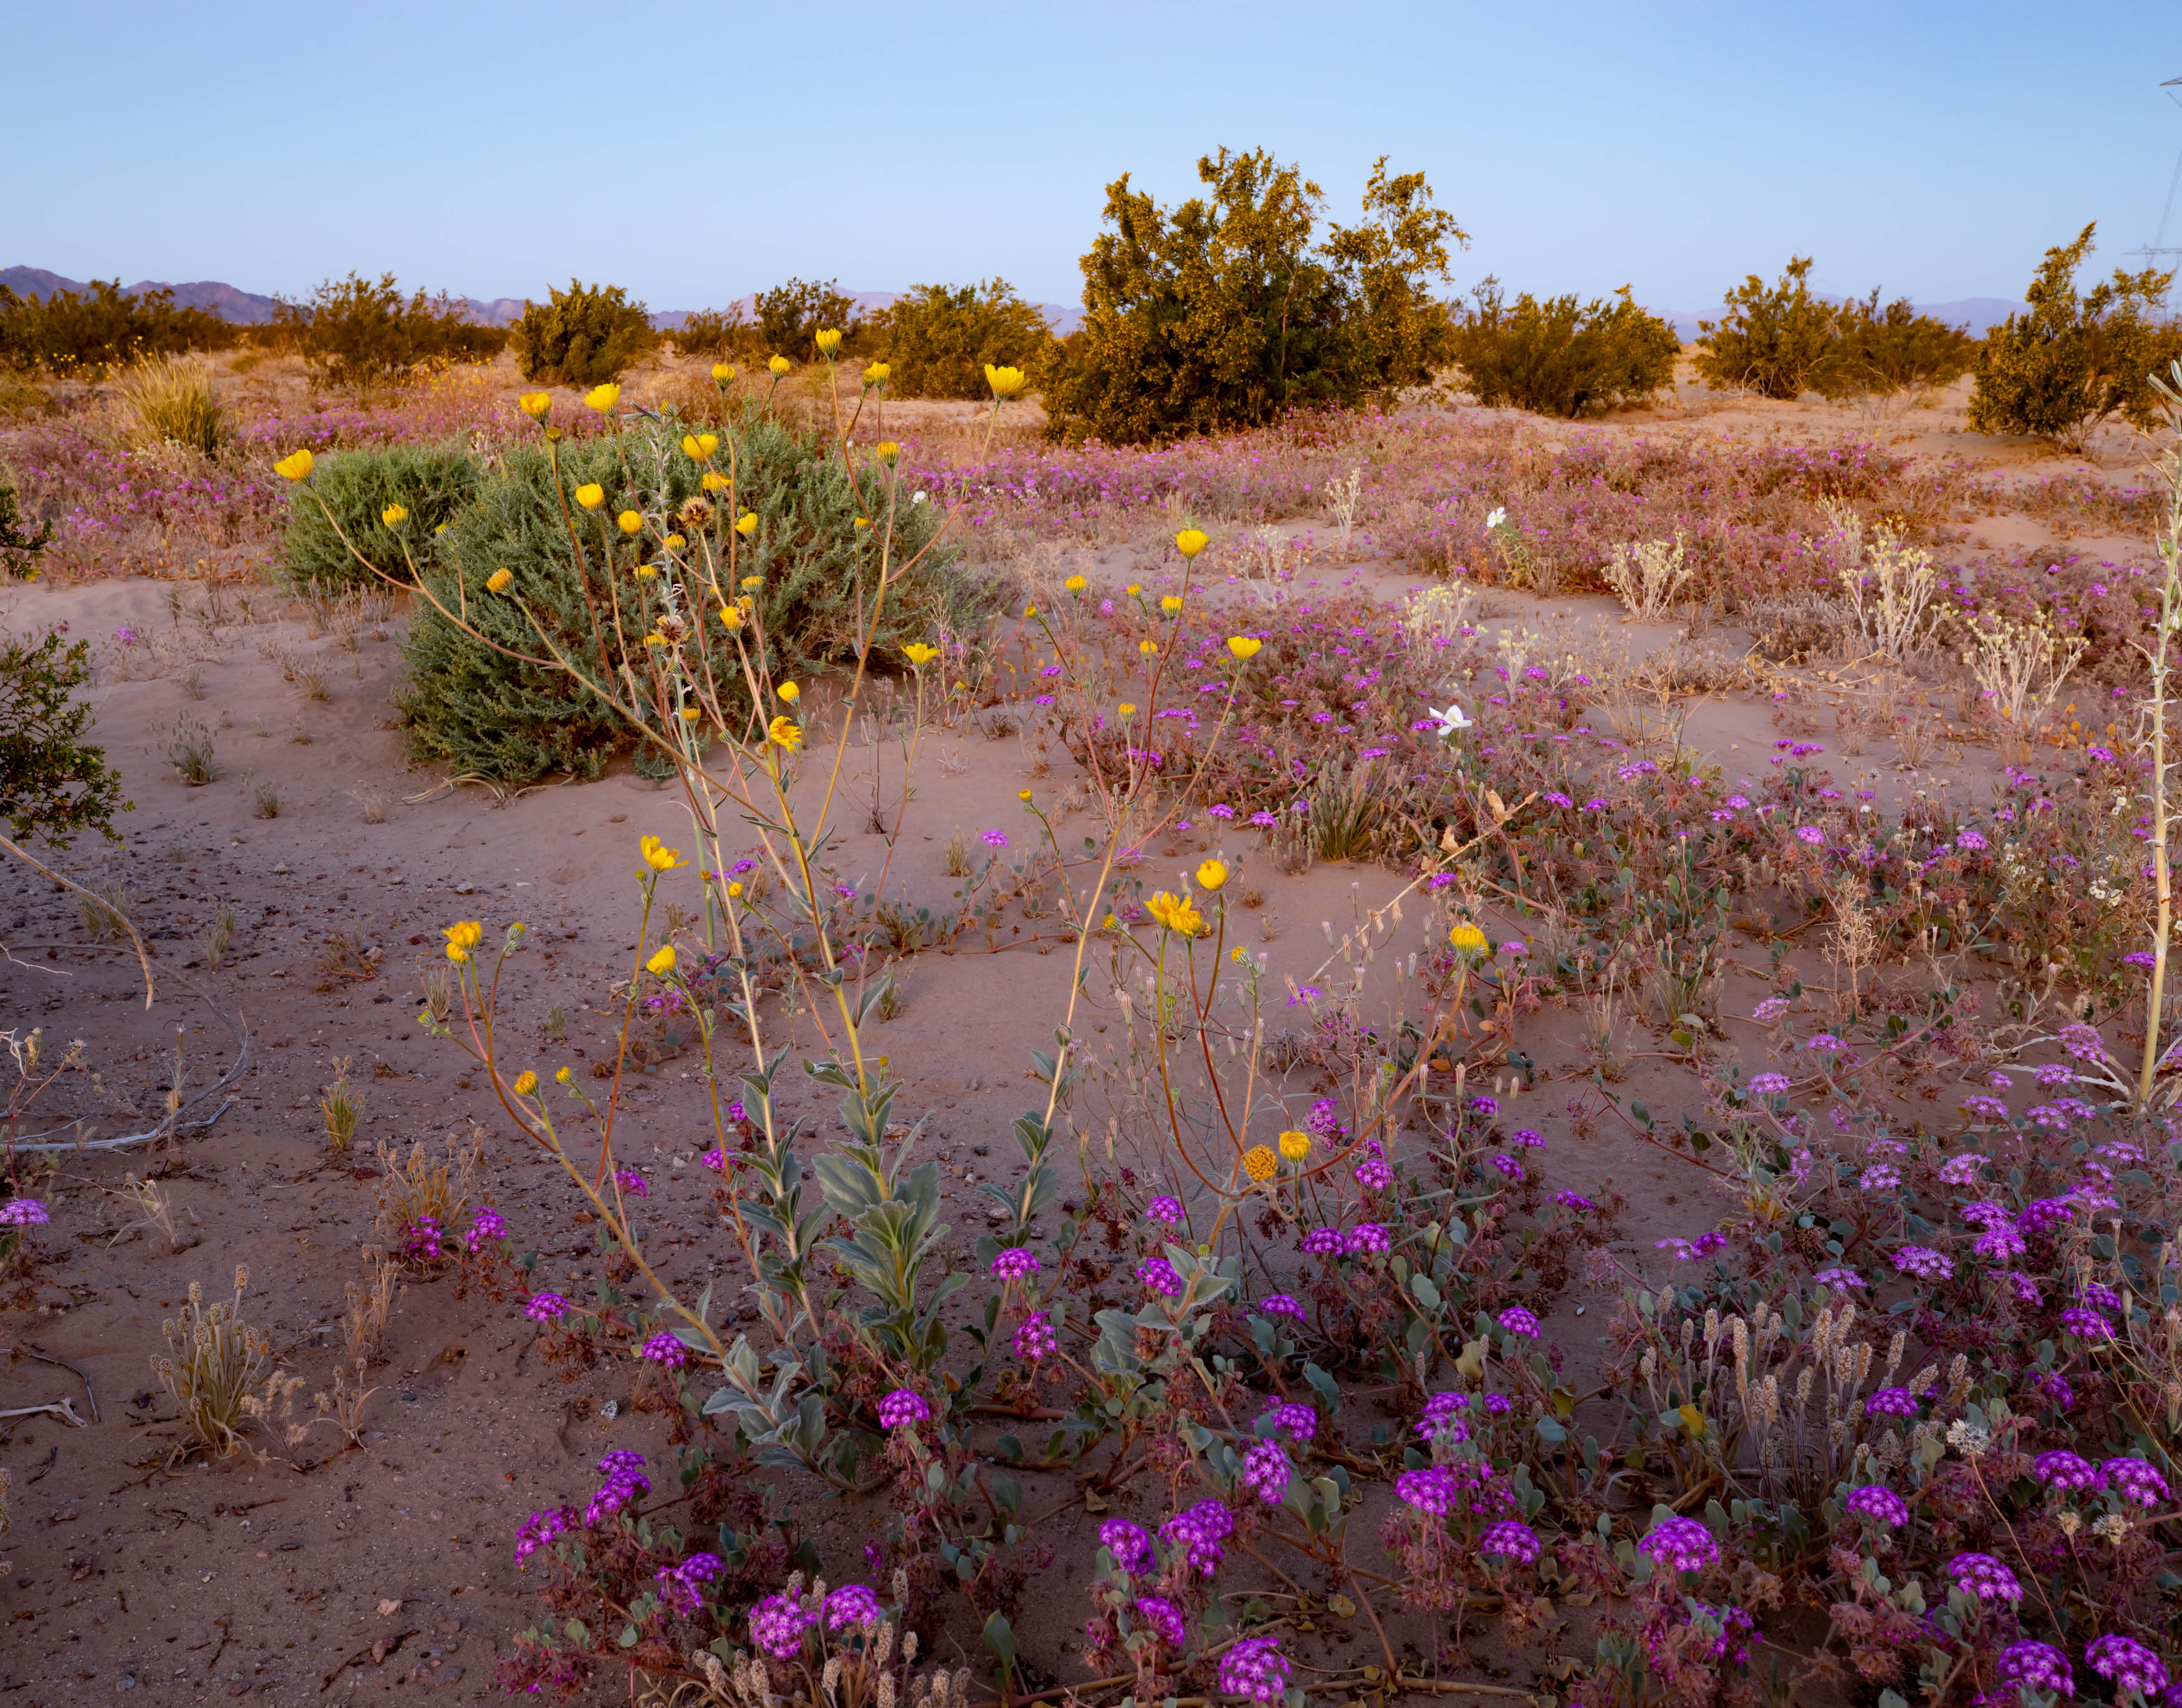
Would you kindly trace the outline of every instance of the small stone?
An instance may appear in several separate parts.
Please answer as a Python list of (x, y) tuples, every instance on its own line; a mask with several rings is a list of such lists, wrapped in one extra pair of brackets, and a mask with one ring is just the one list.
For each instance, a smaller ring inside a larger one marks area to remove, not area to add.
[(377, 1605), (377, 1612), (380, 1617), (390, 1617), (398, 1615), (402, 1610), (403, 1603), (401, 1600), (382, 1599)]

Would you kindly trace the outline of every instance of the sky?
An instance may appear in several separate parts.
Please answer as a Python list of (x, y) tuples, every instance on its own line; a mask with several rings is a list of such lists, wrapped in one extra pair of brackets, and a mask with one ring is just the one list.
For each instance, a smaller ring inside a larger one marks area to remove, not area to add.
[[(1167, 203), (1193, 194), (1201, 153), (1263, 146), (1323, 186), (1330, 218), (1352, 219), (1374, 158), (1422, 171), (1472, 240), (1454, 266), (1460, 291), (1492, 273), (1511, 291), (1603, 293), (1628, 282), (1651, 307), (1703, 312), (1744, 275), (1811, 253), (1819, 289), (1932, 301), (2019, 295), (2044, 250), (2098, 221), (2101, 272), (2152, 239), (2182, 142), (2182, 111), (2157, 86), (2182, 74), (2182, 7), (2094, 1), (1689, 4), (1108, 0), (1103, 3), (559, 4), (72, 0), (11, 9), (0, 89), (17, 165), (0, 217), (0, 260), (83, 278), (211, 279), (293, 296), (352, 269), (480, 298), (533, 295), (571, 277), (623, 285), (656, 312), (719, 306), (795, 274), (875, 291), (1002, 275), (1033, 300), (1074, 303), (1110, 183), (1124, 174)], [(2165, 240), (2182, 246), (2182, 202)]]

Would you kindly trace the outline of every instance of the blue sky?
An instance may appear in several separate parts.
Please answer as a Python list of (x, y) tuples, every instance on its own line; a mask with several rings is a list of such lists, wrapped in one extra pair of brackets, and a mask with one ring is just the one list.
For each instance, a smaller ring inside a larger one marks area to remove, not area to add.
[(208, 279), (294, 295), (351, 268), (479, 296), (533, 294), (573, 274), (625, 285), (657, 311), (714, 306), (795, 273), (871, 290), (1003, 274), (1033, 298), (1074, 302), (1108, 182), (1126, 171), (1166, 202), (1191, 192), (1196, 157), (1219, 145), (1267, 146), (1318, 179), (1334, 218), (1349, 218), (1374, 156), (1423, 170), (1474, 240), (1457, 266), (1459, 289), (1493, 271), (1513, 288), (1598, 293), (1628, 281), (1654, 307), (1706, 309), (1741, 275), (1810, 252), (1823, 289), (1937, 300), (2017, 294), (2044, 249), (2098, 220), (2102, 271), (2151, 239), (2182, 139), (2182, 113), (2156, 86), (2182, 73), (2182, 12), (2170, 3), (1593, 4), (1239, 3), (688, 5), (658, 3), (111, 3), (15, 7), (0, 83), (16, 167), (0, 229), (0, 260), (83, 277)]

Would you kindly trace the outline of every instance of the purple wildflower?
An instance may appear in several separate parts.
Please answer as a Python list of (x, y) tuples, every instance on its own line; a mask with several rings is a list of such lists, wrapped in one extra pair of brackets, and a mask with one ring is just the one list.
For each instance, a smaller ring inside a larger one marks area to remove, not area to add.
[(806, 1633), (817, 1622), (817, 1613), (783, 1591), (761, 1599), (750, 1610), (749, 1624), (751, 1644), (770, 1659), (778, 1661), (789, 1660), (800, 1653)]
[(1512, 1520), (1499, 1520), (1487, 1526), (1478, 1539), (1478, 1552), (1482, 1556), (1504, 1557), (1521, 1565), (1533, 1564), (1539, 1557), (1542, 1550), (1537, 1537), (1527, 1526)]
[(1285, 1450), (1277, 1441), (1260, 1440), (1249, 1447), (1245, 1456), (1242, 1480), (1267, 1505), (1279, 1505), (1284, 1498), (1293, 1468)]
[(1684, 1517), (1670, 1517), (1658, 1523), (1641, 1542), (1640, 1550), (1658, 1567), (1677, 1571), (1697, 1572), (1715, 1562), (1720, 1557), (1719, 1545), (1703, 1523)]
[(1278, 1704), (1286, 1694), (1293, 1672), (1292, 1664), (1280, 1653), (1277, 1639), (1242, 1638), (1223, 1654), (1219, 1671), (1219, 1683), (1222, 1692), (1265, 1705)]
[(2169, 1679), (2167, 1667), (2157, 1653), (2133, 1638), (2115, 1632), (2094, 1639), (2086, 1649), (2085, 1660), (2092, 1670), (2114, 1684), (2118, 1692), (2134, 1689), (2145, 1697), (2165, 1689)]
[(1136, 1280), (1157, 1296), (1171, 1298), (1179, 1296), (1183, 1290), (1181, 1279), (1171, 1263), (1164, 1258), (1152, 1258), (1139, 1265), (1136, 1272)]
[(542, 1291), (530, 1296), (524, 1307), (523, 1313), (529, 1319), (541, 1323), (557, 1321), (568, 1313), (570, 1307), (565, 1297), (555, 1292)]
[(1186, 1622), (1181, 1611), (1172, 1601), (1162, 1597), (1146, 1596), (1137, 1599), (1133, 1610), (1140, 1621), (1169, 1649), (1180, 1649), (1187, 1640)]
[(827, 1628), (831, 1632), (838, 1633), (852, 1627), (860, 1627), (868, 1632), (875, 1628), (881, 1619), (881, 1605), (875, 1590), (864, 1584), (845, 1584), (830, 1591), (824, 1604)]
[(642, 1345), (640, 1356), (645, 1360), (671, 1369), (685, 1367), (689, 1361), (689, 1351), (673, 1333), (663, 1331), (649, 1337)]
[(892, 1390), (882, 1398), (878, 1408), (878, 1418), (883, 1428), (891, 1429), (914, 1425), (928, 1420), (931, 1412), (928, 1402), (916, 1391), (904, 1388)]
[(1882, 1485), (1874, 1484), (1860, 1487), (1852, 1491), (1844, 1504), (1848, 1512), (1868, 1517), (1890, 1528), (1898, 1528), (1908, 1522), (1909, 1513), (1906, 1505), (1896, 1493)]
[(1101, 1544), (1109, 1550), (1120, 1570), (1132, 1575), (1146, 1575), (1155, 1568), (1156, 1562), (1150, 1536), (1142, 1528), (1127, 1519), (1110, 1518), (1103, 1522), (1099, 1531)]
[(2011, 1569), (1991, 1556), (1976, 1552), (1967, 1552), (1955, 1556), (1948, 1563), (1947, 1571), (1959, 1586), (1981, 1603), (2003, 1601), (2012, 1605), (2020, 1600), (2024, 1591)]
[(1016, 1246), (1004, 1249), (996, 1255), (990, 1266), (990, 1274), (995, 1278), (1009, 1280), (1019, 1280), (1039, 1272), (1041, 1266), (1036, 1257), (1027, 1247)]

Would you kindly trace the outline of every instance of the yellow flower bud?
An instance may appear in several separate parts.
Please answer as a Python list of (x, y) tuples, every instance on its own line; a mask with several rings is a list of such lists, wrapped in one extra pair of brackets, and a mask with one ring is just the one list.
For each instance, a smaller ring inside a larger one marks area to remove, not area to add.
[(864, 384), (868, 387), (882, 386), (890, 379), (890, 365), (882, 362), (875, 362), (867, 365), (862, 376)]
[(1288, 1130), (1279, 1135), (1278, 1146), (1281, 1156), (1292, 1162), (1300, 1162), (1310, 1155), (1312, 1142), (1309, 1134), (1298, 1130)]
[(1069, 577), (1064, 583), (1065, 589), (1072, 594), (1081, 594), (1088, 586), (1087, 578), (1080, 574)]
[(789, 681), (780, 684), (776, 691), (779, 699), (792, 705), (800, 699), (800, 688), (794, 681)]
[(899, 454), (899, 443), (893, 441), (881, 441), (875, 447), (875, 455), (881, 462), (890, 465), (895, 462)]
[(657, 631), (653, 631), (644, 636), (644, 644), (648, 648), (667, 648), (669, 644), (664, 634)]
[(1125, 588), (1125, 594), (1128, 596), (1134, 597), (1139, 594), (1141, 591), (1141, 584), (1131, 583)]
[(1227, 874), (1224, 864), (1216, 858), (1201, 863), (1195, 873), (1198, 884), (1207, 892), (1217, 892), (1226, 883)]
[(518, 399), (518, 406), (526, 414), (536, 421), (543, 421), (550, 412), (552, 401), (550, 393), (541, 391), (521, 395)]
[(762, 586), (762, 577), (755, 575), (745, 577), (739, 585), (745, 592), (757, 589)]
[(1181, 531), (1176, 537), (1177, 549), (1186, 560), (1192, 559), (1205, 549), (1209, 542), (1208, 536), (1200, 530), (1190, 528)]
[(678, 715), (684, 722), (693, 723), (700, 719), (701, 714), (701, 709), (694, 705), (686, 705), (679, 709)]
[(567, 1086), (572, 1080), (572, 1070), (566, 1064), (556, 1070), (555, 1077), (557, 1082)]
[(737, 533), (746, 537), (754, 533), (759, 524), (759, 518), (755, 511), (745, 511), (736, 521), (734, 527)]
[(998, 401), (1014, 398), (1024, 390), (1027, 383), (1027, 376), (1018, 368), (1012, 367), (996, 367), (991, 364), (985, 364), (984, 373), (994, 395)]
[(510, 570), (503, 567), (496, 569), (488, 579), (486, 585), (489, 591), (497, 594), (505, 593), (512, 584), (514, 578)]
[(512, 1088), (517, 1096), (528, 1096), (534, 1091), (538, 1082), (536, 1074), (533, 1071), (526, 1070), (517, 1076)]
[(1123, 702), (1117, 705), (1117, 715), (1125, 719), (1133, 716), (1137, 709), (1133, 703)]
[(789, 358), (777, 354), (768, 358), (768, 369), (776, 378), (785, 375), (791, 371), (793, 364)]
[(740, 610), (734, 606), (722, 607), (719, 614), (721, 622), (731, 632), (739, 629), (745, 620)]
[(1273, 1150), (1260, 1144), (1246, 1151), (1243, 1158), (1243, 1168), (1252, 1180), (1261, 1183), (1271, 1180), (1277, 1170), (1277, 1163)]
[(385, 506), (382, 511), (382, 523), (389, 528), (395, 528), (406, 520), (408, 514), (406, 507), (397, 503)]
[(1160, 649), (1156, 644), (1149, 639), (1139, 642), (1139, 653), (1149, 658), (1157, 655)]
[(836, 329), (823, 329), (816, 333), (815, 342), (821, 354), (830, 360), (839, 350), (843, 334)]
[(658, 573), (659, 566), (651, 562), (643, 562), (635, 566), (634, 573), (640, 579), (655, 579)]
[(604, 501), (603, 488), (596, 484), (586, 484), (578, 487), (573, 495), (578, 504), (585, 510), (596, 510)]
[(656, 976), (663, 977), (675, 968), (677, 962), (676, 952), (670, 943), (662, 946), (645, 963), (646, 970)]
[(1449, 932), (1449, 943), (1460, 953), (1470, 956), (1481, 956), (1487, 953), (1490, 945), (1483, 931), (1474, 924), (1466, 921), (1456, 924)]
[(744, 893), (744, 885), (739, 881), (730, 881), (727, 889), (727, 894), (732, 899), (739, 899)]
[(667, 534), (663, 543), (666, 548), (671, 551), (678, 551), (684, 548), (687, 544), (686, 538), (678, 533)]
[(717, 383), (722, 385), (731, 384), (737, 376), (737, 369), (734, 364), (723, 362), (714, 364), (711, 370), (712, 376)]
[(587, 406), (601, 414), (608, 413), (615, 408), (618, 400), (619, 388), (617, 384), (606, 383), (595, 387), (586, 395), (584, 401)]
[(1179, 613), (1182, 607), (1183, 600), (1175, 595), (1162, 596), (1160, 602), (1160, 608), (1165, 614), (1171, 616)]
[(1255, 656), (1261, 649), (1262, 642), (1254, 637), (1238, 636), (1230, 638), (1227, 644), (1231, 653), (1238, 661), (1246, 661)]
[(643, 527), (643, 517), (635, 510), (625, 510), (619, 513), (617, 520), (621, 531), (626, 535), (633, 536), (640, 532)]
[(314, 461), (309, 449), (299, 449), (289, 456), (276, 462), (274, 466), (276, 472), (289, 481), (302, 481), (310, 475)]
[(1027, 804), (1033, 798), (1033, 791), (1027, 788), (1019, 791), (1018, 799)]

